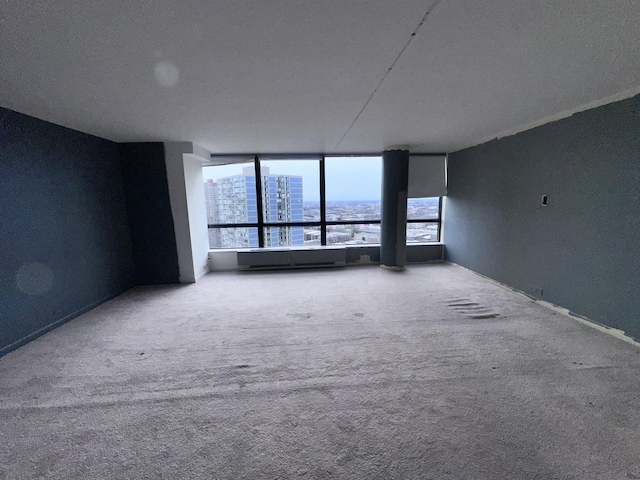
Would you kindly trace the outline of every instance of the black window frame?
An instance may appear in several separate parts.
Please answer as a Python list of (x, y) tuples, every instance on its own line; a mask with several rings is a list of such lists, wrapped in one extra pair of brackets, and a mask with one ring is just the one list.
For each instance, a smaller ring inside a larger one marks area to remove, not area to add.
[[(327, 246), (327, 226), (370, 224), (381, 224), (381, 220), (354, 220), (326, 221), (326, 185), (325, 158), (330, 157), (379, 157), (379, 154), (336, 154), (326, 155), (322, 154), (314, 155), (307, 154), (301, 155), (253, 155), (255, 178), (256, 194), (257, 222), (235, 223), (222, 223), (208, 224), (208, 229), (217, 228), (258, 228), (258, 248), (265, 248), (265, 240), (264, 229), (271, 227), (320, 227), (321, 247)], [(266, 157), (270, 160), (276, 159), (299, 160), (311, 160), (318, 161), (319, 167), (320, 197), (320, 221), (292, 222), (265, 222), (264, 217), (262, 197), (262, 182), (260, 166), (261, 157)], [(438, 197), (438, 219), (407, 219), (406, 223), (424, 223), (437, 224), (438, 238), (433, 242), (425, 243), (440, 243), (442, 233), (442, 197)], [(241, 158), (247, 159), (248, 155), (237, 155)], [(412, 243), (406, 245), (419, 245), (423, 243)], [(346, 244), (335, 244), (337, 247)], [(374, 243), (365, 245), (380, 245)], [(236, 155), (228, 155), (227, 157), (233, 157)], [(240, 247), (228, 247), (231, 249)], [(215, 167), (215, 164), (208, 167)], [(242, 163), (250, 163), (246, 161)]]

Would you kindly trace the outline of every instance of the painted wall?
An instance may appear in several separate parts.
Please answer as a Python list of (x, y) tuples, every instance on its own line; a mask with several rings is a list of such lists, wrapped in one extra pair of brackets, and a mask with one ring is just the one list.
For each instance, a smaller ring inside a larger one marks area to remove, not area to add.
[(134, 260), (137, 285), (179, 283), (179, 272), (175, 230), (171, 208), (163, 143), (128, 143), (120, 144), (121, 161)]
[(189, 142), (166, 142), (164, 146), (166, 162), (167, 180), (169, 192), (171, 210), (175, 226), (175, 240), (178, 254), (179, 272), (179, 279), (181, 283), (193, 283), (208, 271), (208, 265), (207, 261), (209, 247), (205, 200), (203, 183), (202, 164), (210, 159), (209, 152)]
[(133, 284), (133, 264), (118, 147), (115, 143), (0, 108), (0, 355), (11, 350), (130, 288)]
[[(445, 223), (446, 259), (601, 323), (621, 329), (638, 340), (640, 333), (640, 96), (576, 114), (571, 117), (505, 138), (450, 154), (448, 169), (448, 192)], [(541, 195), (548, 195), (548, 206), (541, 206)]]
[(189, 224), (191, 244), (192, 262), (194, 270), (194, 281), (205, 275), (209, 270), (208, 258), (209, 250), (209, 243), (207, 221), (205, 193), (203, 185), (204, 181), (202, 165), (207, 160), (195, 155), (184, 155), (184, 166), (185, 182), (187, 194), (187, 205), (189, 217)]

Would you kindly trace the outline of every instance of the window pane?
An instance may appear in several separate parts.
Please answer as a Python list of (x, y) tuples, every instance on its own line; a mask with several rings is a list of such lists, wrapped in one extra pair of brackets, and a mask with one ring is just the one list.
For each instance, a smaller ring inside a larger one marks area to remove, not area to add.
[(264, 247), (277, 247), (300, 246), (305, 245), (305, 235), (306, 227), (300, 226), (276, 226), (272, 227), (264, 227)]
[(438, 231), (438, 223), (407, 223), (406, 239), (407, 243), (419, 243), (436, 242), (439, 240)]
[(278, 223), (316, 221), (320, 221), (319, 166), (319, 160), (269, 160), (260, 162), (262, 186), (262, 196), (264, 219), (264, 223)]
[(246, 228), (209, 228), (209, 240), (210, 248), (253, 248), (259, 246), (258, 235), (258, 227), (250, 227)]
[(380, 243), (380, 224), (357, 224), (353, 225), (327, 225), (327, 245), (339, 245), (346, 244), (350, 245), (365, 244), (376, 244)]
[(257, 223), (257, 205), (255, 183), (255, 172), (253, 163), (243, 163), (230, 165), (207, 167), (203, 167), (206, 207), (208, 224)]
[(439, 215), (439, 197), (431, 197), (427, 198), (409, 198), (407, 208), (407, 217), (409, 220), (438, 219)]
[(317, 226), (310, 226), (308, 227), (304, 227), (304, 245), (307, 246), (321, 245), (321, 227)]
[(326, 157), (325, 162), (326, 206), (326, 221), (357, 220), (380, 220), (382, 162), (381, 157)]

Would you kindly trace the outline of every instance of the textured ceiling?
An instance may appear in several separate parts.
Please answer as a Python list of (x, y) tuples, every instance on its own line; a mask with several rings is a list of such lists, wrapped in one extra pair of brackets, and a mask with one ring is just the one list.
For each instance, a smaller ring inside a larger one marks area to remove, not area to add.
[(560, 1), (376, 0), (189, 1), (5, 0), (0, 3), (0, 105), (59, 124), (116, 141), (192, 141), (215, 153), (254, 152), (376, 152), (391, 144), (407, 144), (415, 151), (452, 151), (625, 91), (640, 87), (640, 1)]

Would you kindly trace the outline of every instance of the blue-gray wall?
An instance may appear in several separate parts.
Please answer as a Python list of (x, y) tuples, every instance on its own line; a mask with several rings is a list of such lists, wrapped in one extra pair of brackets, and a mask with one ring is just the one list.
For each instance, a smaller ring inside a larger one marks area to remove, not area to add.
[(133, 262), (119, 154), (119, 146), (112, 142), (65, 128), (5, 109), (0, 108), (0, 355), (124, 291), (133, 285)]
[[(640, 96), (576, 114), (571, 117), (508, 137), (450, 154), (448, 165), (448, 191), (445, 224), (446, 259), (601, 323), (624, 330), (628, 334), (640, 340)], [(540, 207), (541, 195), (548, 195), (548, 206)]]
[(164, 143), (152, 142), (148, 143), (125, 143), (120, 145), (120, 150), (129, 224), (135, 267), (135, 276), (136, 284), (142, 285), (151, 284), (179, 283), (179, 268), (175, 233), (169, 195), (164, 148)]

